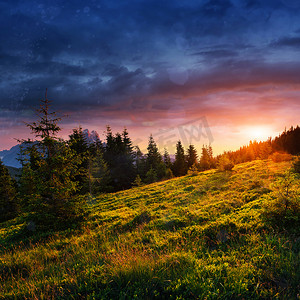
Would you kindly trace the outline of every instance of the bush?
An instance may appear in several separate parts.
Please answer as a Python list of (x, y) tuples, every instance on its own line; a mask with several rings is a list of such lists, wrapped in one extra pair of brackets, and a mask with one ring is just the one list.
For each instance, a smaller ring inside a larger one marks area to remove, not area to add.
[(174, 178), (174, 176), (172, 170), (169, 168), (167, 168), (165, 172), (165, 178), (168, 179)]
[(289, 171), (287, 171), (284, 175), (271, 186), (273, 193), (269, 194), (266, 198), (268, 200), (265, 206), (265, 209), (263, 213), (263, 216), (267, 222), (280, 228), (296, 228), (296, 230), (299, 230), (300, 216), (300, 191), (299, 180), (297, 180), (294, 174)]
[(217, 166), (218, 170), (223, 171), (231, 171), (233, 169), (234, 165), (233, 163), (227, 156), (223, 155), (219, 160), (217, 164)]
[(137, 175), (132, 185), (138, 187), (143, 185), (143, 183), (140, 177), (140, 175)]
[(187, 174), (190, 176), (195, 176), (199, 174), (199, 172), (198, 168), (196, 164), (193, 164), (189, 169)]
[(151, 167), (151, 168), (146, 174), (145, 182), (149, 184), (157, 181), (158, 177), (157, 179), (157, 174), (155, 170)]
[(299, 174), (300, 174), (300, 158), (299, 156), (295, 162), (294, 161), (293, 168), (293, 172)]
[(269, 157), (272, 161), (277, 162), (290, 161), (292, 159), (292, 155), (291, 155), (287, 153), (280, 152), (276, 152), (269, 156)]

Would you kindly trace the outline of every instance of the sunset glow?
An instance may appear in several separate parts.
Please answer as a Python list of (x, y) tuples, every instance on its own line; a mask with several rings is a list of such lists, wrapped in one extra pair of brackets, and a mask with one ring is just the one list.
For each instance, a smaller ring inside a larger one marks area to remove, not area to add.
[[(126, 126), (133, 140), (144, 147), (150, 134), (157, 134), (165, 130), (178, 130), (182, 125), (204, 117), (213, 138), (212, 146), (217, 153), (247, 144), (251, 140), (262, 140), (275, 136), (287, 128), (298, 125), (300, 108), (300, 5), (290, 5), (290, 1), (255, 1), (241, 0), (227, 1), (205, 0), (186, 3), (181, 1), (136, 1), (118, 2), (104, 1), (99, 4), (93, 1), (73, 1), (63, 6), (55, 2), (49, 5), (45, 2), (38, 6), (32, 1), (17, 5), (10, 2), (1, 5), (1, 17), (3, 28), (1, 32), (1, 60), (4, 70), (1, 74), (0, 117), (0, 150), (7, 149), (16, 144), (16, 139), (31, 137), (23, 122), (32, 122), (34, 117), (33, 109), (37, 107), (47, 88), (49, 99), (53, 101), (53, 109), (67, 116), (62, 122), (62, 136), (66, 137), (78, 126), (99, 132), (101, 137), (108, 123), (114, 131), (121, 131)], [(192, 141), (199, 147), (211, 142), (202, 135), (201, 139)]]
[(0, 299), (266, 299), (299, 299), (300, 153), (300, 0), (4, 0), (0, 0), (0, 283)]
[(245, 128), (244, 131), (247, 136), (249, 140), (264, 141), (268, 139), (270, 137), (274, 136), (274, 133), (270, 127), (258, 126), (252, 126)]

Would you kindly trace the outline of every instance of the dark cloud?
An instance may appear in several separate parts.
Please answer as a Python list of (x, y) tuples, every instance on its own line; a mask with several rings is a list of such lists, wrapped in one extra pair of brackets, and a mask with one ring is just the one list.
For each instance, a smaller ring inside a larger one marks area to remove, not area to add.
[(248, 90), (256, 91), (269, 84), (281, 86), (288, 84), (299, 85), (299, 56), (296, 52), (292, 55), (287, 54), (286, 50), (298, 50), (300, 43), (298, 35), (290, 36), (300, 28), (300, 16), (298, 8), (291, 9), (289, 4), (294, 0), (226, 0), (164, 1), (152, 0), (112, 1), (75, 0), (71, 1), (45, 0), (39, 1), (0, 1), (0, 23), (1, 27), (0, 40), (0, 107), (4, 110), (15, 111), (14, 118), (18, 119), (22, 112), (33, 106), (44, 94), (45, 89), (49, 88), (49, 97), (54, 100), (59, 109), (74, 112), (80, 112), (91, 109), (119, 114), (130, 109), (141, 112), (144, 110), (167, 111), (175, 100), (177, 105), (189, 97), (190, 110), (195, 103), (205, 105), (208, 95), (221, 92)]
[(176, 85), (167, 78), (163, 81), (159, 80), (150, 94), (163, 95), (175, 95), (183, 97), (188, 97), (194, 95), (203, 95), (216, 92), (223, 91), (243, 90), (252, 87), (259, 89), (260, 86), (272, 84), (275, 85), (282, 85), (291, 84), (300, 85), (300, 63), (288, 63), (268, 64), (260, 62), (258, 63), (254, 61), (228, 61), (228, 62), (211, 70), (202, 73), (195, 71), (184, 86)]
[(216, 50), (210, 50), (197, 52), (192, 54), (192, 55), (196, 55), (204, 57), (206, 59), (215, 59), (222, 58), (233, 57), (238, 56), (238, 52), (233, 50), (222, 49), (218, 49)]
[(271, 43), (271, 46), (285, 47), (289, 47), (298, 48), (300, 47), (300, 37), (283, 37)]

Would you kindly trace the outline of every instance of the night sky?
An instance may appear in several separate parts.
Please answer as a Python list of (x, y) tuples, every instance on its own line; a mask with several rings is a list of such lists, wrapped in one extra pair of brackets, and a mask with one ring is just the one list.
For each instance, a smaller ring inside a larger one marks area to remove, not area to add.
[[(154, 0), (60, 1), (0, 1), (0, 86), (0, 150), (7, 149), (16, 144), (15, 138), (28, 138), (31, 132), (23, 123), (35, 121), (33, 110), (44, 96), (46, 88), (54, 110), (68, 115), (62, 122), (62, 136), (66, 137), (79, 125), (90, 130), (97, 130), (102, 138), (107, 123), (112, 127), (113, 132), (120, 131), (126, 126), (132, 139), (143, 148), (151, 132), (159, 141), (160, 147), (174, 145), (185, 131), (187, 143), (191, 142), (199, 148), (203, 144), (211, 143), (215, 153), (245, 145), (250, 139), (265, 139), (269, 136), (275, 136), (286, 128), (299, 124), (300, 102), (300, 0)], [(160, 130), (166, 130), (164, 138)]]

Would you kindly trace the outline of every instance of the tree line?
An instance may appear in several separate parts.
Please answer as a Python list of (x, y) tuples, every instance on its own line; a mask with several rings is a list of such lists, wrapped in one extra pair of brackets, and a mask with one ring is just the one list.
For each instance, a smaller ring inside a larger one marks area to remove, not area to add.
[(203, 145), (199, 158), (195, 146), (191, 145), (185, 150), (180, 140), (176, 144), (175, 159), (172, 160), (167, 150), (161, 155), (152, 134), (149, 138), (147, 153), (142, 153), (140, 149), (133, 145), (126, 128), (122, 133), (113, 133), (111, 128), (107, 125), (104, 142), (89, 143), (85, 138), (81, 127), (74, 129), (72, 133), (67, 140), (59, 139), (58, 134), (61, 129), (58, 125), (61, 119), (55, 113), (50, 111), (50, 102), (45, 94), (45, 99), (41, 100), (41, 104), (37, 112), (38, 120), (27, 125), (36, 138), (32, 140), (20, 141), (23, 149), (20, 158), (22, 169), (20, 177), (17, 181), (11, 178), (7, 169), (0, 160), (0, 221), (8, 220), (19, 213), (23, 213), (38, 226), (55, 227), (64, 226), (78, 222), (84, 218), (86, 213), (85, 206), (88, 199), (101, 193), (112, 192), (179, 176), (195, 173), (217, 167), (221, 170), (231, 170), (235, 164), (252, 160), (258, 158), (268, 158), (271, 153), (277, 151), (284, 151), (295, 154), (300, 152), (299, 141), (300, 127), (292, 128), (273, 140), (259, 143), (255, 141), (233, 152), (226, 152), (214, 158), (211, 145)]
[(300, 155), (300, 126), (295, 126), (297, 127), (292, 127), (288, 130), (286, 130), (278, 136), (274, 138), (270, 138), (266, 141), (262, 141), (258, 142), (256, 141), (252, 141), (246, 146), (242, 146), (236, 151), (229, 151), (225, 152), (221, 155), (220, 155), (215, 159), (219, 160), (222, 158), (226, 157), (231, 163), (236, 164), (240, 163), (247, 162), (257, 159), (266, 159), (273, 155), (280, 154), (284, 155), (285, 154), (296, 155)]
[(42, 226), (51, 227), (64, 226), (69, 223), (80, 221), (85, 216), (86, 195), (94, 196), (100, 193), (112, 192), (146, 184), (187, 174), (188, 170), (204, 170), (214, 167), (215, 163), (211, 146), (203, 146), (200, 160), (193, 144), (185, 151), (180, 140), (176, 146), (175, 161), (171, 160), (170, 154), (165, 150), (162, 156), (152, 135), (150, 136), (146, 154), (142, 153), (138, 147), (134, 146), (127, 130), (114, 134), (109, 126), (106, 126), (105, 141), (101, 142), (89, 143), (85, 138), (81, 127), (74, 129), (72, 133), (67, 140), (59, 139), (58, 134), (61, 129), (59, 125), (61, 119), (56, 113), (50, 111), (50, 102), (46, 94), (45, 99), (41, 100), (40, 107), (36, 110), (37, 121), (26, 124), (34, 135), (35, 139), (21, 140), (21, 154), (19, 159), (22, 165), (21, 174), (17, 180), (11, 178), (7, 169), (0, 160), (0, 221), (8, 220), (20, 213), (26, 213), (29, 219)]

